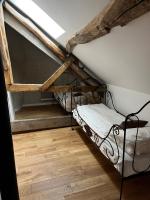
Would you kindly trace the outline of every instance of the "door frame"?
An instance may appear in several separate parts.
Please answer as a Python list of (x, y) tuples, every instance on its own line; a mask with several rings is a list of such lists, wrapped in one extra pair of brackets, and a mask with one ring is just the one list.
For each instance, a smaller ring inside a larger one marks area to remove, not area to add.
[(11, 127), (9, 113), (6, 87), (4, 77), (4, 73), (1, 55), (0, 56), (0, 191), (2, 199), (3, 200), (19, 200), (19, 194), (17, 180), (16, 170), (14, 152), (13, 144)]

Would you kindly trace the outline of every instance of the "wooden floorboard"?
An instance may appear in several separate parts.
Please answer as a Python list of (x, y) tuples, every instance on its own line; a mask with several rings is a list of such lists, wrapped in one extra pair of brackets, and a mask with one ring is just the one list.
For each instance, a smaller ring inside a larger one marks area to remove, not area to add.
[[(57, 129), (15, 135), (13, 137), (17, 169), (17, 174), (19, 186), (19, 189), (21, 200), (115, 200), (119, 199), (119, 185), (120, 177), (114, 168), (110, 165), (109, 161), (102, 156), (95, 148), (89, 140), (84, 136), (83, 132), (78, 129), (74, 130), (70, 128), (63, 128)], [(135, 178), (125, 182), (125, 200), (150, 200), (150, 195), (149, 190), (150, 180), (150, 176), (143, 176), (145, 177)]]

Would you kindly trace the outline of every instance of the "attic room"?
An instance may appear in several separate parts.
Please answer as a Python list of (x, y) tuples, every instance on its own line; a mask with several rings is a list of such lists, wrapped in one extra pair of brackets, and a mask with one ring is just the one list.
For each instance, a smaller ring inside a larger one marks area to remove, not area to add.
[(39, 199), (46, 200), (132, 200), (150, 200), (149, 186), (150, 182), (150, 101), (150, 80), (149, 76), (150, 50), (149, 40), (150, 30), (150, 0), (61, 0), (0, 0), (0, 7), (0, 88), (1, 109), (0, 116), (0, 130), (1, 134), (0, 145), (1, 176), (0, 200), (35, 200)]

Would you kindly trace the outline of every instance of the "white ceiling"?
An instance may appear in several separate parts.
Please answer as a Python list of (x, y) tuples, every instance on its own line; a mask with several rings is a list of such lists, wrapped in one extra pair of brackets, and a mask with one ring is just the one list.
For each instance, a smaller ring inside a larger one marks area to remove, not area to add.
[(81, 29), (86, 24), (101, 10), (102, 10), (105, 5), (110, 1), (108, 0), (33, 0), (53, 19), (66, 31), (64, 35), (59, 38), (58, 40), (61, 44), (65, 45), (68, 39), (69, 38), (77, 31)]
[[(89, 67), (92, 71), (109, 84), (115, 85), (139, 91), (150, 94), (150, 77), (149, 79), (150, 71), (150, 12), (133, 21), (124, 27), (117, 27), (108, 35), (93, 41), (87, 44), (79, 45), (76, 47), (73, 53)], [(83, 27), (95, 16), (100, 12), (109, 1), (110, 0), (34, 0), (40, 7), (63, 28), (67, 32), (57, 40), (65, 47), (67, 41), (74, 33), (78, 31)]]

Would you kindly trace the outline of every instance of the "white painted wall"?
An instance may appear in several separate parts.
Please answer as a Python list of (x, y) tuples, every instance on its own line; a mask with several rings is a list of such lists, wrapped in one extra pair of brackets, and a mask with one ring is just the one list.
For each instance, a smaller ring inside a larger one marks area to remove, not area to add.
[[(150, 41), (149, 37), (150, 33), (150, 12), (133, 21), (124, 27), (117, 27), (113, 29), (111, 33), (90, 43), (77, 46), (73, 53), (83, 61), (92, 71), (109, 84), (115, 85), (126, 88), (134, 90), (141, 92), (150, 94), (150, 80), (149, 76), (150, 72)], [(100, 12), (109, 1), (110, 0), (60, 0), (33, 0), (40, 6), (44, 9), (47, 13), (51, 17), (66, 30), (66, 33), (57, 39), (61, 44), (65, 46), (67, 41), (74, 33), (78, 31), (83, 27), (96, 15)]]
[[(112, 94), (114, 102), (115, 105), (118, 110), (122, 113), (126, 115), (135, 112), (137, 112), (146, 102), (150, 100), (150, 95), (136, 91), (127, 89), (120, 87), (112, 85), (108, 85), (108, 89)], [(139, 114), (140, 119), (148, 120), (150, 123), (150, 105), (149, 105)]]

